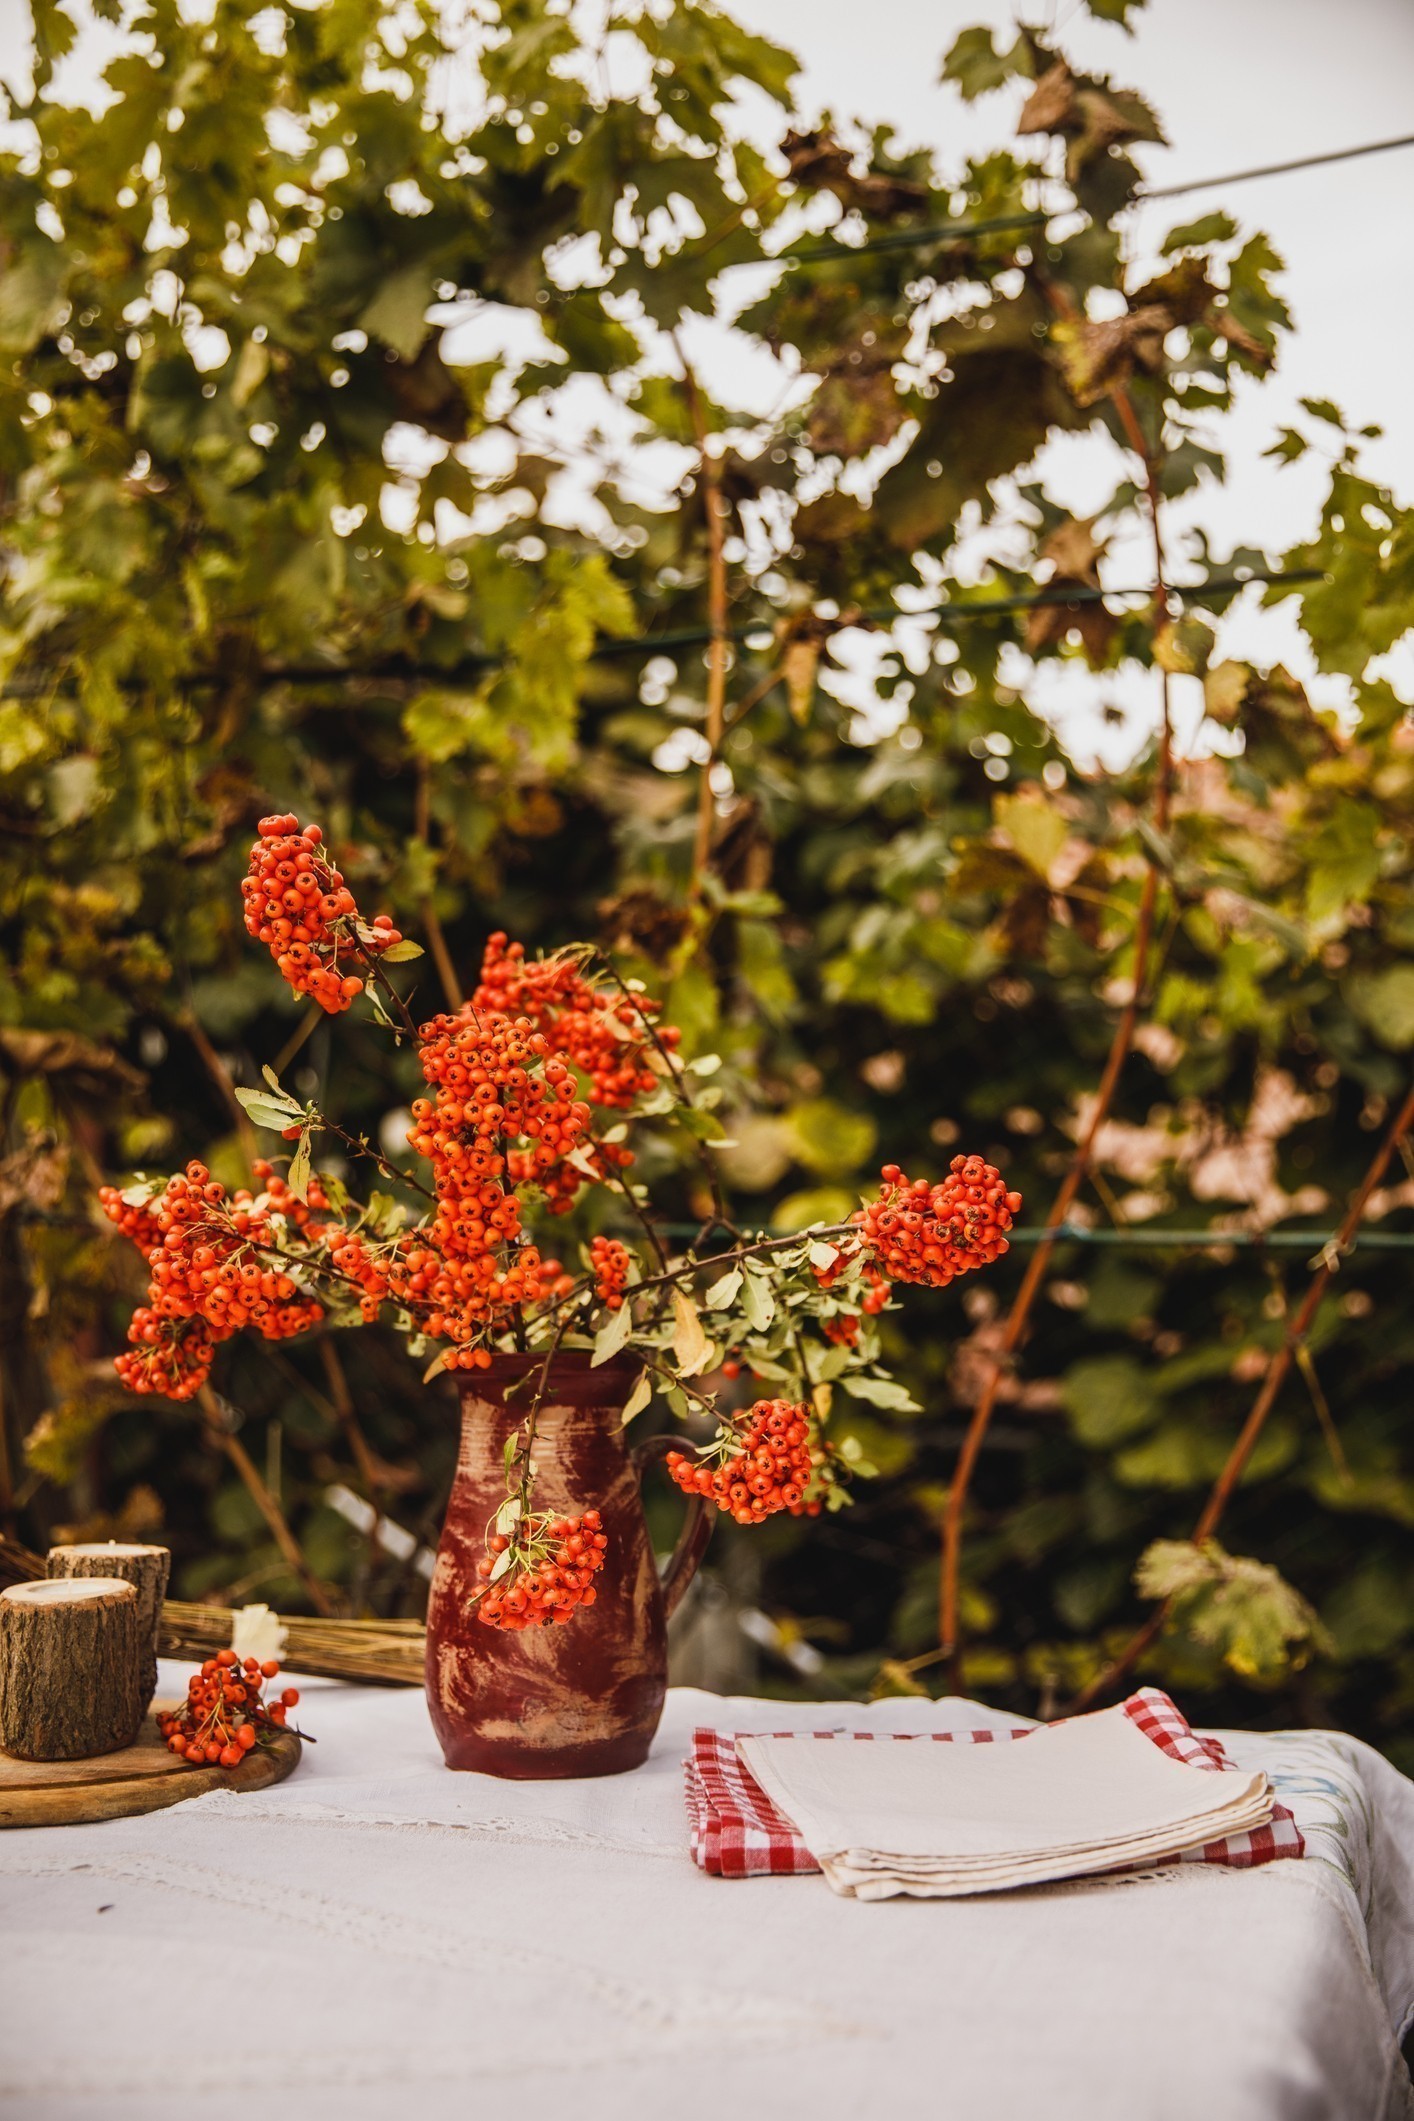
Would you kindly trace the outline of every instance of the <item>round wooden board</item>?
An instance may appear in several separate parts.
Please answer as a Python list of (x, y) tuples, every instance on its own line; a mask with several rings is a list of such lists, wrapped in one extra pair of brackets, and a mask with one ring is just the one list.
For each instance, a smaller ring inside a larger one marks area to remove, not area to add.
[(0, 1752), (0, 1828), (48, 1826), (94, 1822), (155, 1811), (220, 1788), (249, 1793), (285, 1780), (299, 1762), (303, 1746), (295, 1732), (282, 1733), (269, 1747), (259, 1746), (237, 1768), (195, 1767), (176, 1758), (166, 1747), (155, 1720), (158, 1711), (176, 1710), (178, 1702), (156, 1702), (133, 1746), (91, 1759), (31, 1763)]

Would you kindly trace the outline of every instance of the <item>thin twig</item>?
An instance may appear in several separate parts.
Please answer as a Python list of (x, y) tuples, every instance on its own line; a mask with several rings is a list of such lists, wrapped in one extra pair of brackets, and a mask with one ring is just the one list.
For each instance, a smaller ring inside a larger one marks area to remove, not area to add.
[(393, 1181), (400, 1183), (419, 1193), (430, 1202), (436, 1202), (437, 1197), (434, 1192), (412, 1174), (394, 1163), (370, 1144), (366, 1136), (354, 1136), (322, 1113), (318, 1113), (318, 1124), (325, 1131), (331, 1133), (357, 1154), (373, 1162), (376, 1168)]
[(257, 1137), (249, 1117), (236, 1097), (233, 1081), (192, 1008), (188, 1006), (176, 1018), (179, 1027), (185, 1031), (230, 1113), (247, 1161), (253, 1163), (258, 1153)]
[(724, 733), (729, 644), (724, 512), (721, 494), (722, 461), (709, 453), (704, 397), (676, 332), (673, 336), (681, 367), (690, 416), (698, 448), (708, 557), (708, 639), (705, 732), (708, 750), (700, 772), (692, 877), (696, 889), (709, 866), (715, 821), (714, 770), (719, 761)]
[(271, 1071), (278, 1079), (325, 1018), (325, 1013), (317, 1003), (311, 1003), (300, 1023), (271, 1065)]
[(302, 1583), (319, 1613), (326, 1618), (333, 1617), (333, 1607), (323, 1586), (313, 1572), (280, 1507), (236, 1435), (225, 1425), (217, 1397), (209, 1385), (203, 1385), (197, 1394), (204, 1416), (203, 1433), (210, 1445), (224, 1452), (252, 1497), (286, 1561)]
[[(679, 1102), (688, 1110), (697, 1110), (688, 1077), (688, 1072), (681, 1061), (665, 1044), (653, 1019), (608, 952), (600, 946), (593, 952), (637, 1014), (642, 1027), (660, 1058), (668, 1081)], [(712, 1227), (719, 1227), (736, 1237), (740, 1235), (738, 1227), (728, 1214), (720, 1174), (712, 1158), (708, 1144), (694, 1134), (693, 1140), (699, 1166), (707, 1183), (713, 1206), (713, 1215), (699, 1233), (699, 1239)]]
[(1152, 865), (1146, 870), (1135, 938), (1134, 974), (1130, 998), (1116, 1028), (1087, 1127), (1054, 1199), (1044, 1227), (1005, 1322), (1000, 1343), (971, 1416), (950, 1488), (944, 1517), (940, 1614), (940, 1644), (950, 1657), (957, 1651), (962, 1517), (972, 1475), (993, 1414), (1001, 1382), (1022, 1339), (1034, 1303), (1070, 1209), (1088, 1171), (1099, 1132), (1106, 1119), (1137, 1026), (1148, 963), (1158, 885), (1157, 871)]
[[(437, 912), (430, 895), (419, 903), (419, 914), (448, 1005), (455, 1014), (464, 1006), (464, 993), (457, 975)], [(430, 812), (430, 775), (427, 761), (419, 758), (415, 806), (415, 831), (418, 839), (430, 846), (431, 817)]]
[(668, 1253), (662, 1237), (648, 1212), (633, 1191), (631, 1183), (620, 1175), (603, 1153), (606, 1145), (591, 1133), (589, 1138), (590, 1145), (600, 1152), (601, 1164), (600, 1181), (621, 1198), (640, 1225), (662, 1268), (668, 1267)]

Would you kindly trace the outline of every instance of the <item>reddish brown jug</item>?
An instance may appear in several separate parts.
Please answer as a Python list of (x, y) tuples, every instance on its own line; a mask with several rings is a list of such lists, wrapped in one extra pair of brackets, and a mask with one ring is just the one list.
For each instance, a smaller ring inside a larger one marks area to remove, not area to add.
[(462, 1379), (462, 1441), (432, 1584), (427, 1620), (426, 1689), (431, 1717), (448, 1766), (518, 1779), (590, 1776), (630, 1770), (645, 1760), (661, 1714), (667, 1683), (666, 1622), (691, 1581), (711, 1531), (703, 1501), (692, 1497), (681, 1538), (660, 1583), (639, 1493), (642, 1466), (670, 1444), (662, 1437), (630, 1455), (620, 1421), (638, 1366), (615, 1360), (591, 1370), (588, 1355), (569, 1353), (554, 1358), (536, 1426), (534, 1508), (568, 1512), (598, 1509), (608, 1543), (592, 1606), (578, 1609), (569, 1623), (509, 1633), (478, 1620), (474, 1603), (489, 1525), (506, 1498), (505, 1443), (525, 1418), (544, 1358), (506, 1355)]

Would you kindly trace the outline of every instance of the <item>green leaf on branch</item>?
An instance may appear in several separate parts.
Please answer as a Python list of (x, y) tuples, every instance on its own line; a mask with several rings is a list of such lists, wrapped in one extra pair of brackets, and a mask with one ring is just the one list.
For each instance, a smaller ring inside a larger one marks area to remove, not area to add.
[(282, 1133), (286, 1127), (304, 1118), (304, 1107), (283, 1093), (277, 1095), (266, 1091), (236, 1087), (234, 1095), (255, 1125)]
[(425, 954), (422, 946), (411, 940), (405, 939), (380, 953), (380, 961), (386, 964), (394, 964), (413, 961), (420, 958)]
[(1146, 1549), (1134, 1576), (1141, 1597), (1172, 1601), (1172, 1623), (1198, 1643), (1214, 1650), (1240, 1678), (1271, 1683), (1307, 1662), (1314, 1651), (1328, 1648), (1327, 1638), (1313, 1607), (1272, 1565), (1229, 1554), (1213, 1540), (1200, 1547), (1188, 1541), (1159, 1540)]
[(1061, 1383), (1061, 1397), (1077, 1439), (1093, 1448), (1106, 1449), (1151, 1427), (1161, 1410), (1151, 1374), (1130, 1356), (1117, 1354), (1088, 1357), (1073, 1365)]
[(743, 1273), (741, 1267), (733, 1267), (715, 1281), (708, 1290), (705, 1299), (708, 1310), (720, 1311), (732, 1304), (743, 1285)]
[(844, 1374), (839, 1380), (841, 1387), (852, 1397), (878, 1407), (909, 1413), (917, 1413), (923, 1410), (904, 1385), (895, 1380), (861, 1374)]
[(820, 1178), (839, 1178), (856, 1170), (873, 1156), (877, 1143), (877, 1128), (869, 1115), (829, 1097), (816, 1097), (795, 1105), (785, 1117), (797, 1159)]
[(942, 82), (955, 84), (965, 101), (971, 102), (1003, 85), (1018, 74), (1031, 75), (1034, 69), (1030, 49), (1020, 36), (1008, 52), (999, 52), (994, 45), (991, 30), (984, 26), (972, 26), (961, 31), (946, 55), (940, 77)]
[(1414, 1043), (1414, 964), (1405, 962), (1391, 965), (1378, 972), (1356, 974), (1347, 982), (1347, 998), (1352, 1011), (1381, 1044), (1393, 1051), (1407, 1051)]
[(765, 1332), (775, 1318), (776, 1306), (774, 1292), (768, 1275), (748, 1262), (745, 1267), (742, 1288), (743, 1311), (753, 1332)]

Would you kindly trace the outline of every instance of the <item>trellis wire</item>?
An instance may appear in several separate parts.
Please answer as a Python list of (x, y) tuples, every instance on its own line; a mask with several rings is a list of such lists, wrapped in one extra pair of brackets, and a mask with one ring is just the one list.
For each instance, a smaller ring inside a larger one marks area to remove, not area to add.
[[(843, 625), (863, 623), (885, 626), (912, 620), (933, 620), (940, 628), (1048, 608), (1081, 608), (1115, 599), (1156, 597), (1155, 586), (1111, 588), (1070, 585), (1031, 593), (948, 603), (905, 610), (895, 605), (864, 608), (839, 622)], [(476, 651), (444, 666), (396, 660), (370, 666), (273, 665), (252, 674), (259, 685), (323, 685), (355, 680), (394, 683), (428, 681), (449, 685), (503, 666), (506, 658)], [(1194, 584), (1165, 585), (1170, 602), (1198, 604), (1257, 585), (1294, 585), (1325, 580), (1321, 569), (1245, 570)], [(710, 643), (712, 634), (703, 626), (618, 638), (601, 638), (591, 651), (591, 660), (647, 657)], [(44, 698), (50, 689), (42, 680), (26, 678), (0, 688), (0, 698)], [(763, 617), (728, 626), (728, 638), (739, 643), (772, 633), (771, 623)], [(173, 680), (179, 690), (218, 686), (226, 680), (220, 671), (199, 671)], [(119, 681), (124, 690), (144, 690), (147, 680), (129, 677)]]
[[(1049, 212), (1037, 210), (975, 221), (946, 221), (908, 230), (892, 230), (856, 243), (834, 242), (806, 250), (787, 249), (762, 262), (794, 265), (831, 262), (912, 247), (925, 248), (951, 240), (1048, 226), (1053, 221), (1085, 211), (1072, 205)], [(1180, 197), (1191, 193), (1342, 162), (1414, 145), (1414, 133), (1162, 187), (1141, 187), (1131, 203), (1135, 205)], [(1033, 174), (1041, 178), (1045, 173), (1037, 169)]]
[[(1125, 1250), (1186, 1248), (1308, 1251), (1314, 1258), (1335, 1242), (1339, 1233), (1294, 1229), (1275, 1229), (1267, 1231), (1153, 1227), (1092, 1227), (1066, 1222), (1049, 1232), (1042, 1226), (1016, 1226), (1008, 1233), (1011, 1245), (1033, 1245), (1048, 1237), (1058, 1244), (1067, 1242)], [(1349, 1250), (1414, 1250), (1414, 1232), (1359, 1231)], [(669, 1223), (662, 1226), (668, 1236), (694, 1236), (699, 1225)], [(810, 1233), (801, 1231), (802, 1240)]]

